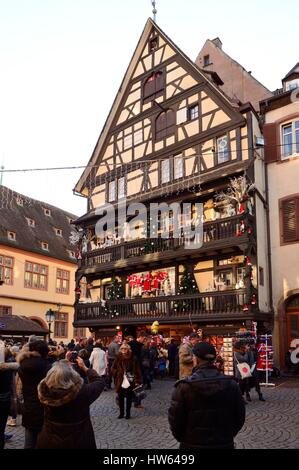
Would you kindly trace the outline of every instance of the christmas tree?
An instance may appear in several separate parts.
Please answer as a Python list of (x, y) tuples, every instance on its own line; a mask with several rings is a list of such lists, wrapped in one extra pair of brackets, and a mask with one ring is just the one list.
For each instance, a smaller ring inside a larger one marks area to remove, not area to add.
[[(181, 278), (178, 295), (190, 295), (194, 294), (199, 293), (199, 291), (194, 275), (191, 271), (189, 267), (185, 267), (184, 273)], [(192, 310), (192, 299), (185, 299), (176, 302), (174, 306), (175, 311), (183, 312), (187, 312)]]
[(123, 299), (124, 297), (124, 293), (123, 288), (121, 283), (117, 278), (113, 278), (112, 283), (112, 284), (108, 289), (108, 299), (111, 300), (116, 300)]
[(179, 289), (179, 295), (188, 294), (194, 294), (199, 293), (199, 292), (195, 278), (189, 267), (185, 267), (184, 273), (183, 274), (181, 278)]

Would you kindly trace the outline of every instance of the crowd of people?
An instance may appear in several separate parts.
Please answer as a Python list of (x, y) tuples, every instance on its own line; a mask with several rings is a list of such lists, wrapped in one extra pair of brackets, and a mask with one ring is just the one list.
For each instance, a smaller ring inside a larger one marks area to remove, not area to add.
[[(177, 379), (169, 411), (169, 420), (171, 431), (183, 448), (197, 446), (207, 447), (212, 446), (233, 447), (233, 438), (243, 425), (245, 417), (245, 406), (250, 400), (250, 389), (255, 387), (260, 400), (264, 401), (259, 384), (259, 378), (253, 367), (256, 362), (256, 351), (249, 345), (235, 344), (234, 357), (237, 362), (248, 362), (253, 372), (250, 380), (241, 377), (235, 363), (235, 377), (228, 377), (222, 373), (215, 347), (204, 341), (194, 332), (180, 344), (174, 339), (165, 340), (140, 332), (137, 338), (129, 336), (121, 341), (117, 335), (106, 347), (100, 339), (82, 338), (67, 344), (43, 341), (32, 335), (26, 344), (6, 342), (4, 362), (0, 363), (0, 448), (4, 448), (5, 442), (10, 436), (4, 433), (6, 426), (17, 426), (17, 415), (22, 413), (22, 425), (25, 429), (24, 448), (97, 448), (88, 407), (105, 391), (114, 388), (116, 395), (116, 402), (119, 409), (118, 419), (131, 419), (131, 407), (141, 408), (145, 390), (151, 390), (154, 379), (163, 379), (167, 375)], [(215, 431), (215, 421), (220, 430)], [(222, 417), (217, 419), (219, 412)]]

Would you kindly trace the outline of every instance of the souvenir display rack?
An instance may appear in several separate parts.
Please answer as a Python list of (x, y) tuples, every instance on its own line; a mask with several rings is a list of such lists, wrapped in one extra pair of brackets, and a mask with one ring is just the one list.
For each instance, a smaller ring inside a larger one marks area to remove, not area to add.
[(273, 369), (273, 354), (272, 339), (272, 335), (265, 334), (259, 337), (258, 344), (259, 344), (258, 349), (258, 355), (257, 370), (261, 372), (265, 372), (266, 380), (264, 383), (260, 383), (261, 386), (275, 386), (275, 384), (269, 382), (269, 374)]
[(233, 337), (224, 337), (223, 340), (223, 350), (222, 357), (224, 361), (224, 374), (227, 375), (232, 376), (234, 375), (233, 354)]

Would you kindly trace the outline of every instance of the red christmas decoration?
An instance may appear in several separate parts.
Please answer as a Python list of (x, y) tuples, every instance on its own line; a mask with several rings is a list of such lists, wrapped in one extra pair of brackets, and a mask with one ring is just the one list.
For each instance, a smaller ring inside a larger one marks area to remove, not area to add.
[(249, 308), (248, 304), (244, 304), (243, 306), (243, 310), (244, 312), (249, 310)]
[(245, 212), (245, 208), (243, 204), (240, 204), (239, 207), (238, 212), (239, 214), (243, 214)]
[(246, 256), (246, 265), (251, 266), (252, 266), (252, 263), (250, 261), (250, 257), (248, 256)]
[(150, 292), (151, 290), (151, 283), (153, 278), (151, 274), (147, 273), (143, 282), (143, 288), (144, 292)]

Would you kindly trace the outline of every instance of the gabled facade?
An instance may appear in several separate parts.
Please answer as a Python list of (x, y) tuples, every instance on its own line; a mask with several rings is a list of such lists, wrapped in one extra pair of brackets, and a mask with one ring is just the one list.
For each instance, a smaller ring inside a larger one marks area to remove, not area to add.
[(298, 187), (299, 171), (299, 69), (297, 64), (286, 76), (282, 81), (283, 87), (272, 99), (261, 101), (261, 112), (264, 124), (263, 128), (265, 139), (265, 156), (268, 186), (269, 212), (270, 216), (269, 220), (271, 244), (271, 272), (273, 289), (273, 304), (275, 315), (275, 326), (274, 330), (276, 359), (282, 368), (286, 366), (286, 355), (292, 344), (295, 348), (294, 341), (299, 345), (299, 279), (298, 275), (299, 253), (299, 191)]
[[(171, 335), (182, 334), (196, 323), (208, 331), (226, 333), (234, 331), (244, 324), (250, 329), (252, 321), (257, 321), (262, 329), (270, 323), (268, 281), (264, 169), (255, 141), (261, 134), (256, 113), (250, 104), (239, 107), (220, 90), (217, 78), (204, 73), (173, 43), (150, 18), (146, 25), (92, 156), (87, 167), (75, 188), (76, 192), (86, 196), (88, 200), (88, 213), (75, 222), (82, 229), (83, 243), (81, 266), (77, 273), (78, 294), (75, 325), (92, 327), (98, 335), (113, 334), (116, 326), (126, 329), (149, 326), (154, 320), (159, 320), (162, 330)], [(160, 214), (155, 233), (156, 237), (152, 238), (151, 218), (138, 222), (133, 236), (124, 230), (134, 214), (121, 222), (116, 215), (116, 229), (105, 236), (99, 235), (96, 225), (100, 218), (99, 211), (107, 202), (115, 206), (125, 200), (127, 206), (133, 202), (144, 203), (149, 211), (150, 203), (189, 203), (195, 215), (197, 203), (202, 204), (202, 245), (195, 249), (187, 248), (184, 226), (194, 223), (180, 215), (179, 225), (180, 237), (175, 237), (173, 231), (174, 213)], [(186, 266), (195, 281), (197, 293), (184, 297), (178, 295), (183, 283)], [(116, 278), (121, 284), (124, 298), (111, 301), (111, 285)], [(234, 186), (237, 196), (234, 200), (225, 196)]]

